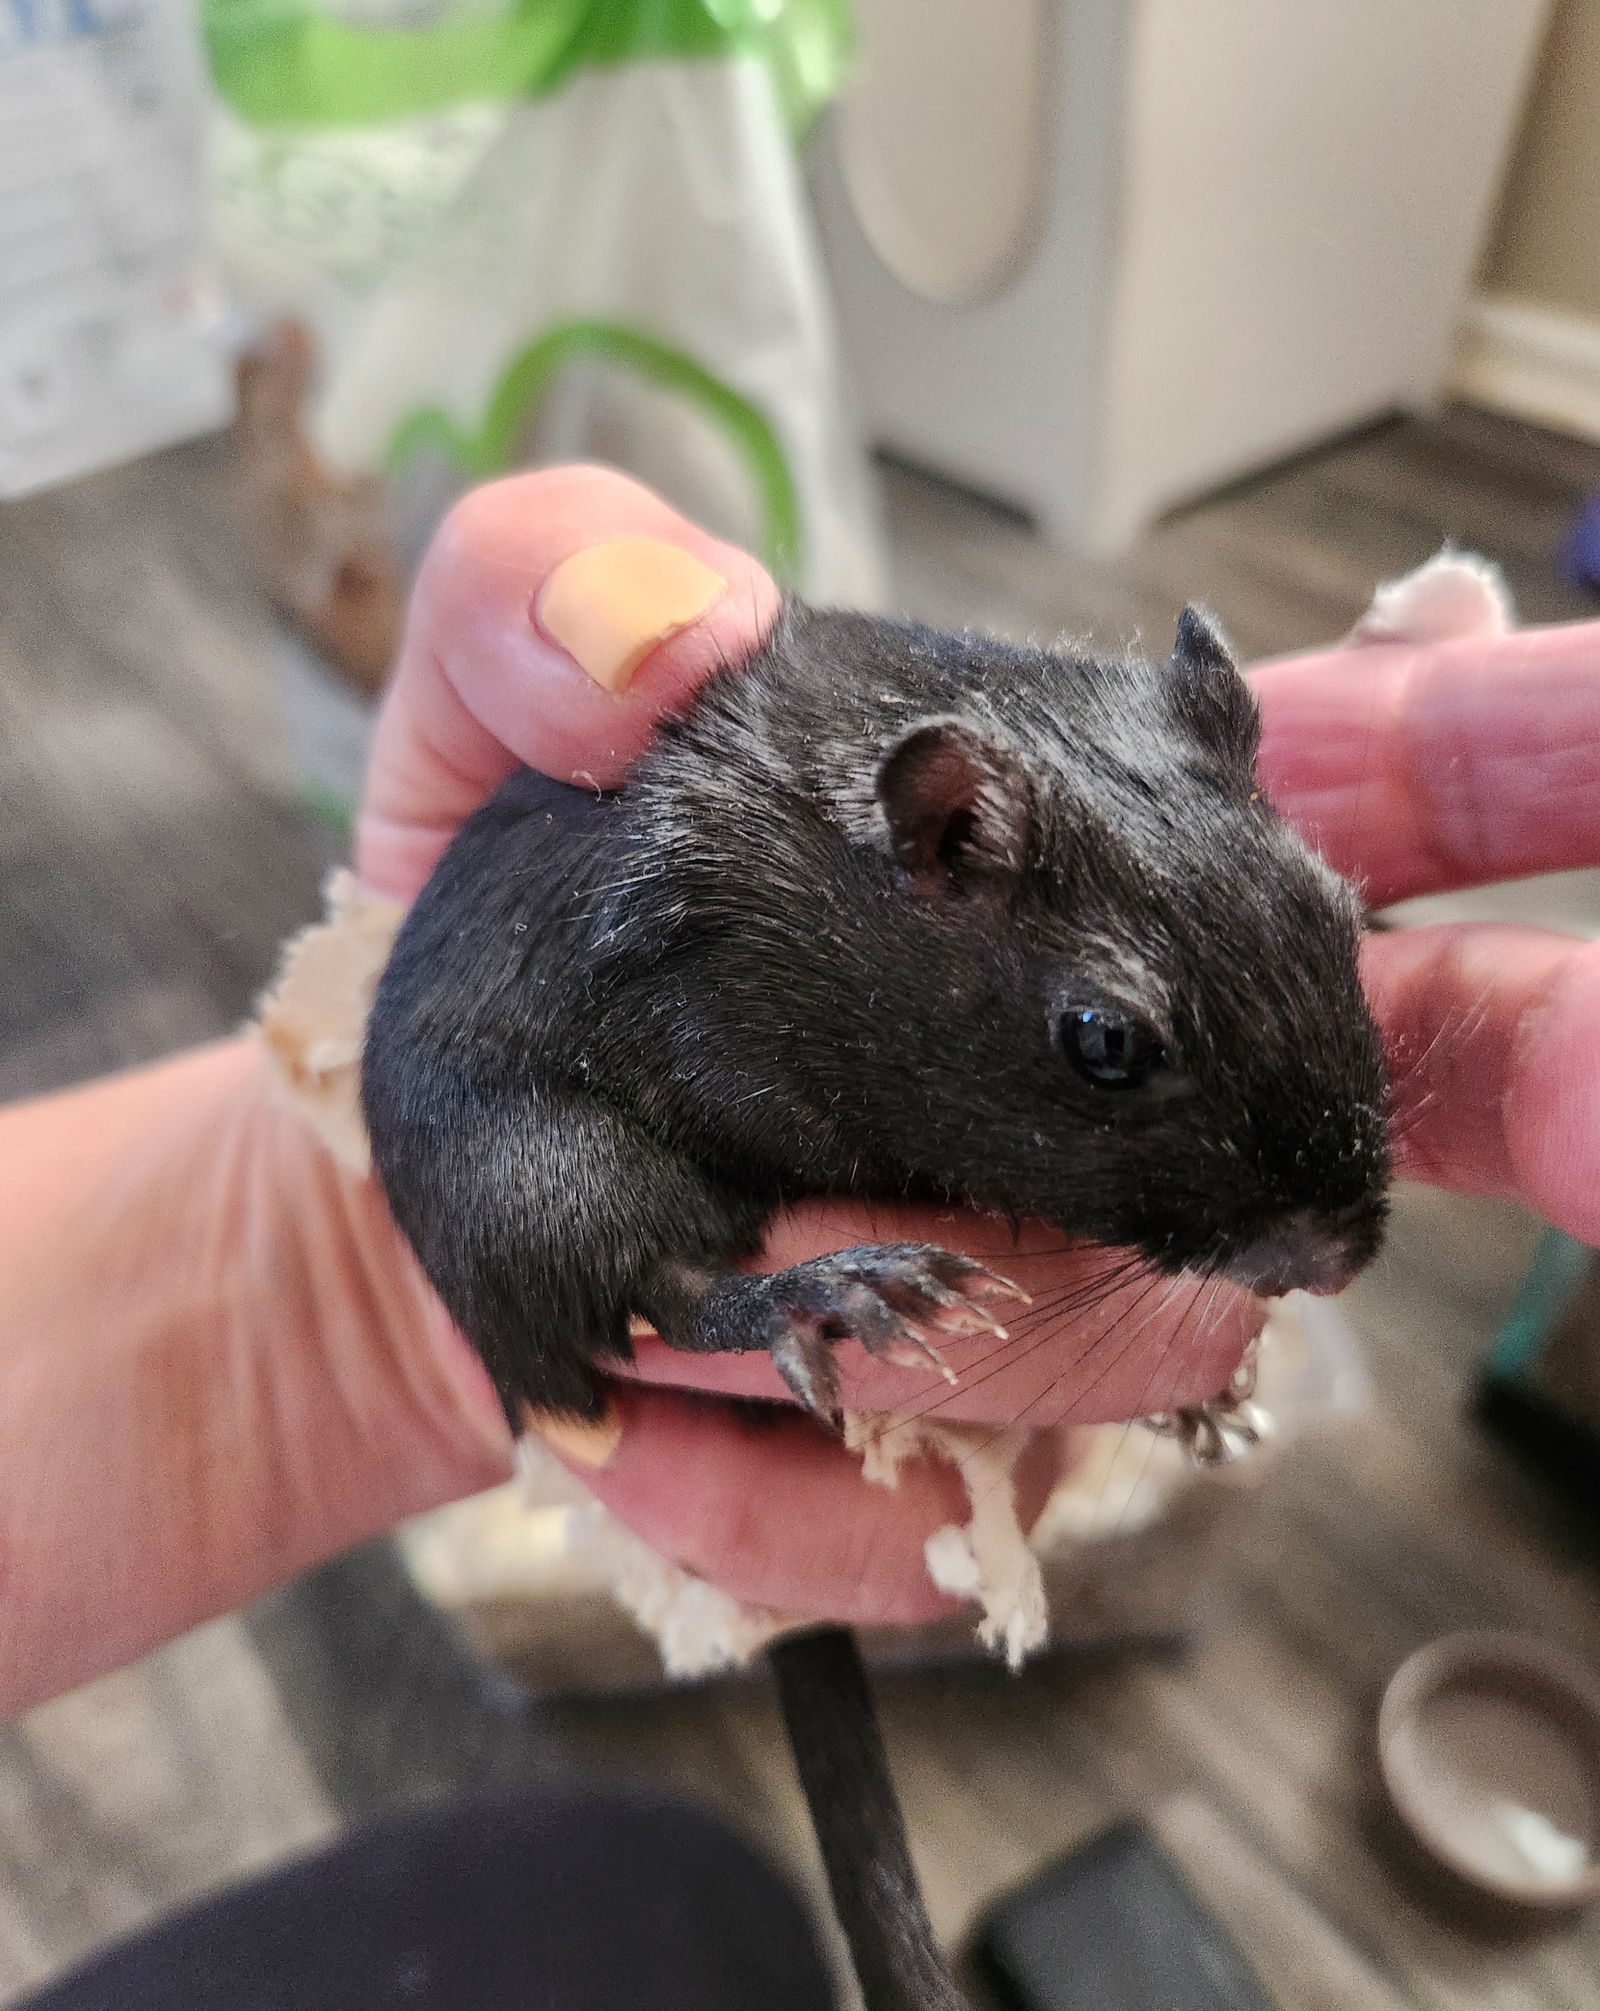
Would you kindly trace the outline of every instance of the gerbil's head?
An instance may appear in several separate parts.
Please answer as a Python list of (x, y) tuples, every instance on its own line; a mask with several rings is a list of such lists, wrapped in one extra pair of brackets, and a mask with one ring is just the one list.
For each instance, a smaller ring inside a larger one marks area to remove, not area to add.
[(1338, 1290), (1379, 1246), (1388, 1174), (1383, 1056), (1356, 969), (1363, 916), (1352, 892), (1275, 815), (1254, 782), (1259, 723), (1252, 697), (1208, 618), (1186, 609), (1170, 658), (1096, 660), (795, 608), (745, 673), (717, 680), (642, 778), (658, 813), (661, 882), (716, 974), (716, 999), (697, 1029), (741, 1057), (751, 1093), (729, 1137), (757, 1155), (771, 1123), (800, 1122), (815, 1168), (892, 1165), (913, 1182), (1140, 1252), (1162, 1269), (1219, 1272), (1262, 1292)]

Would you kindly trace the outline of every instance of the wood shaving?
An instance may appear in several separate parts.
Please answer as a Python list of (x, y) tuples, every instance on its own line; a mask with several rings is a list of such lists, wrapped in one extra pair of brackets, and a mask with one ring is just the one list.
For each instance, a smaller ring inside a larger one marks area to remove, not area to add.
[(1016, 1465), (1033, 1437), (1029, 1432), (986, 1425), (946, 1423), (928, 1418), (900, 1419), (892, 1413), (857, 1413), (845, 1417), (846, 1443), (862, 1455), (864, 1478), (894, 1488), (907, 1459), (933, 1455), (954, 1467), (965, 1487), (972, 1513), (965, 1525), (944, 1525), (928, 1539), (923, 1552), (934, 1586), (951, 1596), (972, 1599), (982, 1608), (978, 1637), (986, 1647), (1003, 1650), (1008, 1665), (1015, 1671), (1048, 1637), (1049, 1617), (1041, 1569), (1018, 1517), (1013, 1479)]
[(370, 1171), (370, 1152), (360, 1105), (359, 1074), (366, 1022), (375, 990), (405, 911), (399, 902), (361, 891), (351, 871), (340, 869), (327, 882), (325, 921), (304, 929), (284, 946), (277, 976), (258, 1009), (257, 1028), (273, 1077), (340, 1163), (363, 1175)]
[(1478, 555), (1455, 551), (1448, 546), (1411, 573), (1376, 587), (1370, 606), (1345, 639), (1349, 644), (1425, 643), (1472, 637), (1491, 637), (1509, 634), (1515, 623), (1513, 603), (1499, 568)]

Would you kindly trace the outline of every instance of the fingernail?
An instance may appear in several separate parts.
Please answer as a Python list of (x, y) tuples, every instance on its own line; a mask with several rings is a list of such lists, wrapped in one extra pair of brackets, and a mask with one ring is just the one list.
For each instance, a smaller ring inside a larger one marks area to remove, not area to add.
[(597, 1470), (609, 1464), (623, 1436), (623, 1419), (614, 1401), (599, 1419), (582, 1419), (563, 1413), (537, 1410), (530, 1406), (524, 1412), (525, 1428), (534, 1432), (557, 1454), (591, 1470)]
[(625, 538), (579, 551), (556, 567), (547, 579), (535, 605), (538, 624), (598, 684), (611, 691), (622, 691), (651, 650), (702, 616), (726, 592), (727, 580), (678, 546), (648, 538)]

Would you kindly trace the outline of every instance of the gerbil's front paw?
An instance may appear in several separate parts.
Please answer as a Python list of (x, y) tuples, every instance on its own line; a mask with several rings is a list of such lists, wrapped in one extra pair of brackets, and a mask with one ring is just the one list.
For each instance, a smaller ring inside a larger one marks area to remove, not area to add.
[(853, 1338), (877, 1358), (904, 1367), (932, 1367), (953, 1383), (956, 1378), (929, 1336), (986, 1329), (1003, 1339), (1007, 1332), (980, 1301), (998, 1295), (1026, 1301), (1027, 1294), (981, 1264), (931, 1245), (903, 1244), (851, 1248), (813, 1259), (760, 1281), (767, 1304), (768, 1348), (775, 1366), (798, 1400), (826, 1422), (837, 1425), (840, 1413), (833, 1343)]

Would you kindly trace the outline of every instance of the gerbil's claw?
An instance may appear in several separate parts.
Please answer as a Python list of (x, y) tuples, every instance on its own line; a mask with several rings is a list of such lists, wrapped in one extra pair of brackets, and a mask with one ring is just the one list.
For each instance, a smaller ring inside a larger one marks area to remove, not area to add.
[(901, 1337), (883, 1346), (864, 1342), (874, 1356), (895, 1366), (910, 1369), (931, 1367), (953, 1386), (959, 1381), (955, 1372), (940, 1352), (912, 1328), (904, 1325)]
[(875, 1358), (903, 1369), (932, 1369), (953, 1387), (959, 1379), (935, 1344), (934, 1335), (984, 1329), (1004, 1341), (1008, 1332), (977, 1296), (1003, 1291), (1021, 1299), (1028, 1295), (976, 1262), (928, 1245), (862, 1246), (814, 1259), (763, 1281), (771, 1358), (790, 1389), (813, 1414), (832, 1424), (839, 1417), (838, 1382), (830, 1346), (839, 1339), (854, 1339)]
[(958, 1331), (961, 1324), (975, 1324), (986, 1328), (998, 1338), (1003, 1340), (1009, 1338), (1008, 1330), (981, 1304), (965, 1293), (953, 1291), (938, 1283), (930, 1283), (922, 1288), (926, 1296), (944, 1311), (955, 1315)]
[(833, 1300), (827, 1324), (840, 1338), (853, 1337), (875, 1358), (903, 1368), (932, 1368), (951, 1384), (956, 1380), (953, 1370), (921, 1328), (931, 1320), (932, 1293), (942, 1290), (931, 1278), (904, 1276), (892, 1251), (889, 1262), (859, 1262), (844, 1274)]
[(993, 1295), (1009, 1297), (1021, 1303), (1031, 1305), (1034, 1301), (1032, 1295), (1015, 1283), (976, 1260), (939, 1250), (936, 1269), (945, 1283), (954, 1286), (970, 1298), (974, 1282)]
[(1224, 1391), (1200, 1404), (1154, 1415), (1145, 1421), (1156, 1431), (1177, 1438), (1195, 1465), (1216, 1467), (1246, 1457), (1272, 1435), (1272, 1418), (1255, 1403), (1260, 1337), (1251, 1342)]
[(789, 1326), (772, 1341), (769, 1352), (775, 1367), (797, 1400), (831, 1431), (842, 1431), (842, 1413), (838, 1399), (838, 1377), (830, 1345), (814, 1327)]

